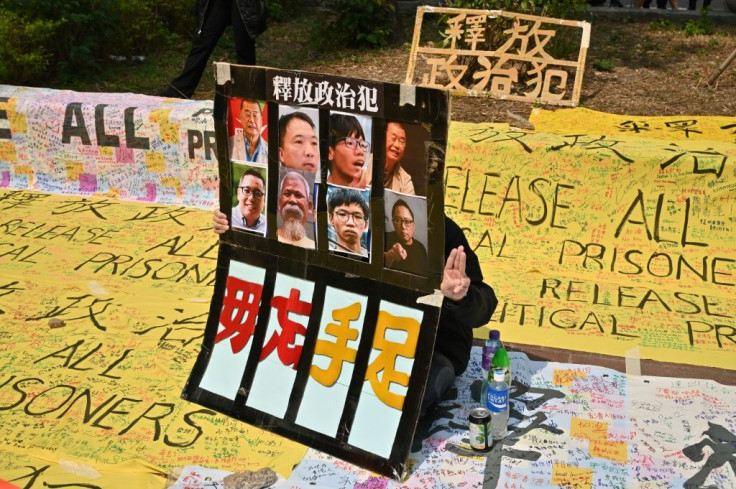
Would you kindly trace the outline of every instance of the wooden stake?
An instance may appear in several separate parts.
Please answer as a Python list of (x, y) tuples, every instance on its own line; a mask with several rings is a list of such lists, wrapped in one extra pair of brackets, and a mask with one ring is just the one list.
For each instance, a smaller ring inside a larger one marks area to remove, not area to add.
[(718, 70), (708, 81), (708, 85), (712, 85), (715, 81), (736, 57), (736, 48), (725, 61), (721, 65)]

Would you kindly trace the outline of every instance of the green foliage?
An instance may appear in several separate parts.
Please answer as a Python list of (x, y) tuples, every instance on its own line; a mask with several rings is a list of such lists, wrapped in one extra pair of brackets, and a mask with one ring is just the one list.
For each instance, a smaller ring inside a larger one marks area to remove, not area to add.
[(57, 69), (60, 75), (65, 78), (74, 78), (98, 70), (100, 66), (99, 61), (104, 52), (102, 47), (106, 45), (112, 24), (111, 15), (114, 4), (113, 0), (59, 0), (52, 2), (44, 0), (9, 0), (4, 2), (6, 8), (13, 11), (28, 22), (41, 21), (53, 24), (55, 28), (44, 48), (51, 53), (52, 66)]
[(594, 69), (598, 71), (609, 72), (613, 72), (616, 66), (614, 61), (609, 59), (601, 59), (599, 60), (595, 60), (592, 65)]
[[(0, 0), (0, 7), (3, 11), (0, 35), (11, 43), (0, 48), (10, 51), (7, 56), (3, 56), (3, 68), (0, 72), (0, 82), (37, 84), (51, 78), (67, 81), (90, 78), (101, 70), (109, 55), (145, 55), (151, 50), (182, 34), (193, 30), (194, 18), (191, 0)], [(11, 76), (11, 69), (14, 74), (21, 72), (22, 76)]]
[(674, 27), (671, 21), (665, 18), (650, 22), (650, 28), (655, 31), (662, 30), (670, 30)]
[(27, 21), (14, 12), (0, 8), (0, 37), (4, 40), (0, 45), (0, 83), (7, 83), (24, 84), (45, 78), (51, 55), (46, 46), (57, 25), (53, 22), (39, 20)]
[(709, 35), (713, 33), (714, 29), (709, 17), (708, 16), (708, 9), (702, 9), (699, 19), (694, 21), (692, 20), (688, 21), (683, 28), (684, 32), (687, 36), (702, 35)]
[(321, 27), (313, 32), (312, 39), (314, 43), (322, 47), (337, 46), (372, 48), (387, 47), (398, 25), (395, 0), (326, 0), (327, 6), (333, 15), (326, 28)]
[(587, 0), (450, 0), (449, 5), (453, 7), (489, 10), (500, 10), (519, 13), (566, 19), (582, 19), (585, 13), (587, 6)]
[(302, 1), (300, 0), (265, 0), (269, 21), (284, 22), (299, 13), (299, 7), (301, 7)]

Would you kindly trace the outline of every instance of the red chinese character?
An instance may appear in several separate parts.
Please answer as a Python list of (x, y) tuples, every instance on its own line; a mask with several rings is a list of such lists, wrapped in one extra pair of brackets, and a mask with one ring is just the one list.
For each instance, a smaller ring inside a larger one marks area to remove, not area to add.
[[(215, 336), (215, 344), (232, 336), (230, 341), (233, 353), (236, 354), (245, 348), (253, 334), (260, 304), (263, 286), (257, 283), (247, 281), (228, 275), (226, 283), (225, 295), (223, 299), (223, 307), (220, 317), (220, 322), (225, 328)], [(240, 299), (236, 296), (241, 292)]]
[(292, 288), (288, 299), (282, 296), (272, 298), (271, 302), (271, 306), (277, 310), (277, 319), (281, 330), (281, 334), (275, 331), (265, 344), (261, 353), (260, 360), (264, 360), (276, 347), (279, 358), (284, 365), (291, 365), (296, 370), (298, 361), (303, 347), (295, 344), (296, 334), (305, 335), (307, 330), (304, 326), (289, 319), (288, 314), (291, 313), (308, 316), (311, 311), (311, 303), (302, 301), (299, 298), (300, 290)]

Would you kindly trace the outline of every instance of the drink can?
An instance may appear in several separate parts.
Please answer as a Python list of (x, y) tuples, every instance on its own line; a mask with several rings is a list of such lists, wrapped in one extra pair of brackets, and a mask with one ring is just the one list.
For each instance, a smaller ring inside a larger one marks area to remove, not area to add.
[(490, 449), (492, 445), (492, 439), (490, 431), (491, 414), (488, 409), (480, 407), (472, 410), (469, 416), (469, 435), (471, 448), (476, 451), (486, 451)]

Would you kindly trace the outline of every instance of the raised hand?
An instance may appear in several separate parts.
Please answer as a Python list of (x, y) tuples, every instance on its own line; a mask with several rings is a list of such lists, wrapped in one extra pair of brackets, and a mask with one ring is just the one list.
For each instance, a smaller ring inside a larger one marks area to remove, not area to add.
[(443, 277), (440, 288), (444, 296), (454, 301), (460, 301), (467, 295), (470, 284), (470, 280), (465, 273), (466, 263), (466, 254), (462, 245), (451, 251), (447, 259), (443, 273)]

